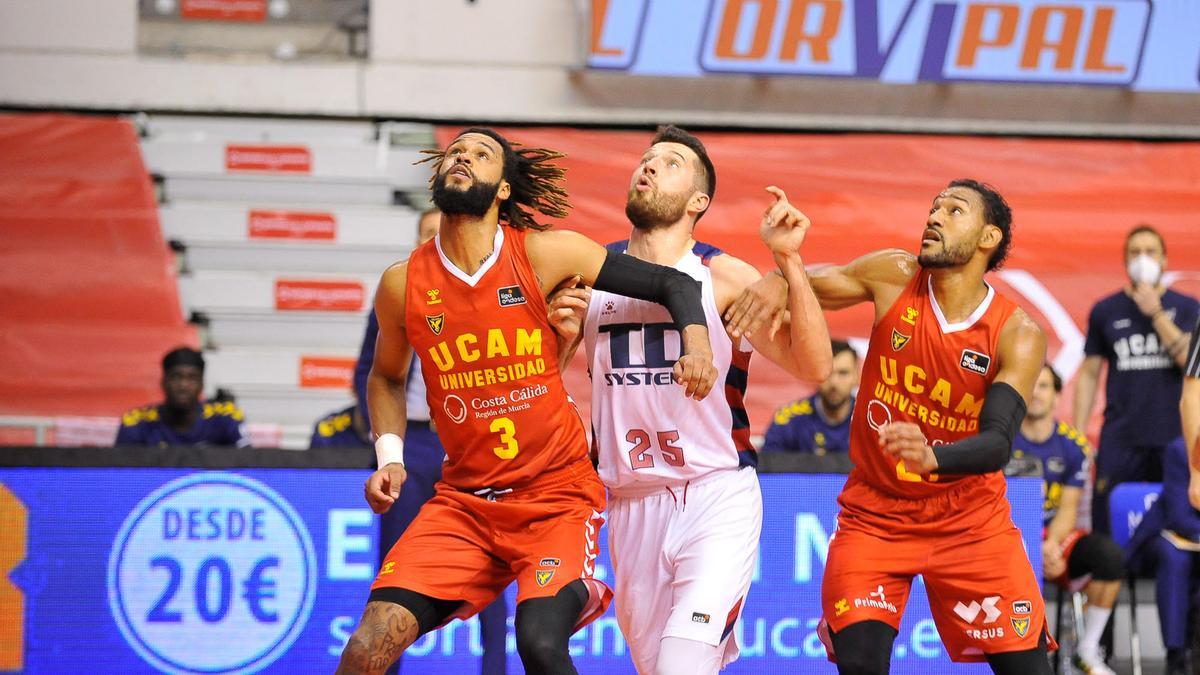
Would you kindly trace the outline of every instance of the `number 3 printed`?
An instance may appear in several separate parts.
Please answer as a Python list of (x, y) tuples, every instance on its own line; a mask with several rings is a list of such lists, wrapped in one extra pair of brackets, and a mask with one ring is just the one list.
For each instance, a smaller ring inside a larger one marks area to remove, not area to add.
[(493, 433), (499, 433), (502, 446), (493, 447), (493, 451), (495, 455), (504, 460), (510, 460), (516, 457), (519, 452), (519, 447), (515, 437), (515, 426), (511, 419), (505, 417), (501, 417), (493, 420), (490, 425), (489, 430)]
[[(635, 446), (628, 451), (631, 467), (635, 470), (653, 468), (655, 464), (651, 451), (651, 439), (649, 433), (641, 429), (631, 429), (626, 436), (626, 440)], [(656, 433), (658, 449), (663, 460), (668, 466), (682, 467), (685, 463), (683, 448), (671, 444), (678, 441), (680, 437), (677, 430), (661, 431)]]

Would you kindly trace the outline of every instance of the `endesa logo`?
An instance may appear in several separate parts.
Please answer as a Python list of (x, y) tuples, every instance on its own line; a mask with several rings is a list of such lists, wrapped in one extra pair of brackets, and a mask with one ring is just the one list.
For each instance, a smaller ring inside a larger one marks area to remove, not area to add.
[(359, 311), (363, 307), (366, 297), (366, 291), (362, 282), (352, 281), (334, 281), (278, 279), (275, 283), (275, 308), (281, 310), (346, 311)]
[(248, 237), (254, 239), (285, 239), (333, 241), (336, 237), (337, 223), (334, 215), (330, 213), (255, 209), (248, 212)]
[(1136, 77), (1152, 11), (1148, 0), (1010, 0), (1006, 2), (973, 0), (750, 0), (712, 0), (699, 57), (703, 71), (886, 78), (893, 81), (929, 81), (960, 80), (1129, 84)]
[(232, 172), (247, 171), (274, 173), (310, 173), (312, 169), (312, 159), (310, 150), (304, 146), (260, 145), (231, 145), (225, 147), (225, 169)]

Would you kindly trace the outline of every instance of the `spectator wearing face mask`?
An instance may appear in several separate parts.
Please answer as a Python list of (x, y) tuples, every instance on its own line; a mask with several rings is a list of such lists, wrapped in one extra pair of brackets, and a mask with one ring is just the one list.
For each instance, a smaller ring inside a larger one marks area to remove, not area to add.
[(1109, 495), (1116, 484), (1129, 481), (1161, 481), (1165, 447), (1181, 433), (1179, 405), (1185, 359), (1188, 346), (1188, 332), (1195, 324), (1200, 307), (1195, 299), (1168, 289), (1162, 281), (1167, 262), (1167, 246), (1161, 234), (1151, 225), (1137, 225), (1126, 237), (1124, 257), (1129, 283), (1119, 291), (1097, 302), (1090, 313), (1085, 348), (1086, 357), (1076, 380), (1073, 407), (1075, 428), (1086, 429), (1095, 401), (1102, 369), (1107, 364), (1106, 402), (1096, 461), (1096, 481), (1092, 504), (1093, 530), (1104, 533), (1110, 532), (1108, 508)]

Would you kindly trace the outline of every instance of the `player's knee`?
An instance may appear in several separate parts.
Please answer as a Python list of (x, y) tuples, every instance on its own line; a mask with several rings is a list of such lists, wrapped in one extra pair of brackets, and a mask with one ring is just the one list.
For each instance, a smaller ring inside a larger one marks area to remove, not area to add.
[(368, 675), (372, 673), (383, 673), (391, 663), (382, 663), (380, 655), (376, 654), (371, 644), (370, 631), (361, 626), (350, 636), (342, 652), (339, 665), (336, 671), (337, 675)]
[(571, 663), (567, 643), (554, 635), (539, 631), (518, 631), (517, 638), (517, 649), (527, 673), (548, 675), (574, 671), (568, 671), (563, 667), (570, 668)]
[(839, 651), (836, 656), (839, 675), (887, 675), (890, 666), (888, 654), (880, 650), (868, 649), (860, 650), (845, 650), (845, 653)]
[(877, 621), (865, 621), (849, 625), (841, 631), (831, 634), (838, 670), (841, 675), (885, 675), (889, 672), (891, 647), (897, 633), (890, 625)]
[(1093, 578), (1102, 581), (1116, 581), (1122, 579), (1125, 573), (1124, 560), (1124, 554), (1121, 548), (1112, 540), (1104, 537), (1098, 544), (1093, 565)]

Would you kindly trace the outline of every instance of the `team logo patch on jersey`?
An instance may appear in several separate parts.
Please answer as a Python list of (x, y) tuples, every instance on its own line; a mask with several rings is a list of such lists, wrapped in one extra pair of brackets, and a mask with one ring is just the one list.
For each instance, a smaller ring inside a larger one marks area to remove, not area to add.
[(990, 356), (968, 349), (964, 349), (961, 360), (960, 365), (963, 368), (981, 375), (987, 375), (990, 365)]
[(440, 289), (431, 289), (426, 291), (427, 295), (427, 304), (432, 305), (440, 304), (442, 301), (439, 297), (440, 293)]
[(436, 335), (440, 335), (444, 327), (445, 313), (442, 313), (437, 315), (431, 316), (428, 315), (425, 317), (432, 332)]
[(1025, 637), (1030, 626), (1030, 617), (1017, 618), (1015, 617), (1011, 619), (1011, 624), (1019, 637)]
[(892, 347), (894, 351), (898, 351), (908, 344), (908, 343), (912, 336), (905, 335), (899, 332), (897, 329), (893, 328), (891, 339)]
[(692, 621), (696, 623), (701, 623), (706, 624), (710, 623), (711, 618), (709, 614), (706, 614), (698, 612), (694, 612), (692, 616)]
[(1012, 607), (1014, 614), (1030, 614), (1032, 611), (1032, 604), (1029, 600), (1014, 601)]
[(526, 300), (519, 286), (511, 286), (498, 289), (498, 299), (500, 307), (505, 307), (517, 305), (526, 304)]
[(539, 587), (545, 587), (550, 581), (555, 574), (555, 570), (535, 570), (535, 580)]

